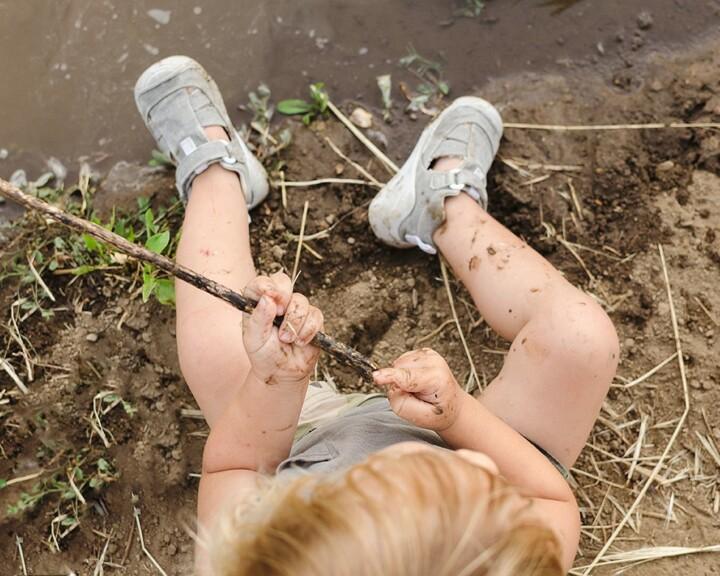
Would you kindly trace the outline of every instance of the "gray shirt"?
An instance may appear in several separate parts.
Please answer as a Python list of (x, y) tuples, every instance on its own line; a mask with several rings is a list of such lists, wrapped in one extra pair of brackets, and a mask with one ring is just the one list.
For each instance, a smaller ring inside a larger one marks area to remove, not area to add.
[(363, 460), (371, 454), (395, 444), (407, 441), (419, 441), (446, 448), (446, 445), (437, 433), (412, 425), (392, 412), (387, 398), (373, 398), (335, 418), (318, 426), (293, 444), (289, 457), (279, 465), (276, 472), (284, 478), (293, 477), (303, 473), (324, 473), (344, 470)]

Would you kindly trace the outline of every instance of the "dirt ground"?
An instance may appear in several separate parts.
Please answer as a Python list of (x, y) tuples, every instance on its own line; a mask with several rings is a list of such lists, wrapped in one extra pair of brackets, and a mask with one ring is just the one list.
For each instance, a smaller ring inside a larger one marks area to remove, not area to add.
[[(720, 223), (720, 131), (708, 129), (672, 129), (563, 132), (508, 128), (489, 181), (490, 211), (604, 305), (617, 325), (623, 350), (619, 374), (586, 449), (572, 474), (585, 527), (577, 567), (589, 564), (640, 493), (679, 424), (685, 404), (658, 244), (664, 247), (687, 373), (689, 412), (654, 481), (609, 552), (660, 546), (700, 547), (720, 544), (720, 492), (718, 486), (720, 427), (720, 373), (717, 362), (720, 313), (720, 242), (715, 234)], [(197, 474), (206, 426), (193, 416), (194, 402), (185, 387), (176, 359), (172, 310), (155, 302), (143, 306), (132, 273), (92, 273), (71, 283), (66, 275), (44, 277), (57, 300), (55, 316), (45, 321), (36, 313), (20, 325), (35, 376), (31, 383), (20, 345), (3, 333), (3, 350), (30, 390), (25, 396), (5, 373), (0, 374), (0, 477), (9, 480), (43, 471), (40, 477), (0, 489), (2, 574), (22, 574), (20, 547), (29, 574), (93, 574), (103, 553), (105, 572), (135, 575), (158, 573), (139, 544), (138, 524), (148, 550), (168, 574), (190, 573)], [(366, 206), (374, 190), (360, 186), (329, 185), (288, 189), (286, 210), (278, 188), (253, 217), (252, 232), (258, 267), (265, 272), (292, 268), (304, 202), (309, 201), (306, 235), (330, 231), (307, 243), (318, 255), (303, 250), (298, 287), (325, 311), (327, 332), (359, 348), (382, 364), (420, 343), (434, 347), (447, 358), (459, 380), (466, 381), (470, 369), (451, 316), (438, 261), (421, 253), (392, 250), (376, 242), (368, 227)], [(524, 76), (501, 79), (486, 87), (481, 94), (498, 105), (506, 122), (545, 124), (607, 124), (720, 121), (720, 44), (713, 38), (673, 58), (661, 54), (634, 68), (618, 68), (606, 75)], [(381, 181), (389, 175), (337, 121), (329, 119), (306, 128), (294, 123), (294, 142), (283, 154), (289, 182), (324, 177), (356, 178), (359, 174), (332, 151), (326, 137)], [(80, 458), (87, 473), (102, 457), (107, 484), (81, 492), (86, 504), (77, 504), (78, 527), (59, 541), (60, 552), (54, 551), (51, 526), (62, 530), (62, 498), (73, 500), (73, 494), (49, 494), (32, 509), (15, 516), (4, 512), (39, 480), (75, 468)], [(459, 317), (481, 380), (490, 380), (500, 367), (507, 344), (491, 333), (458, 285), (452, 285)], [(633, 566), (629, 574), (720, 574), (720, 555), (706, 552)], [(396, 112), (390, 126), (377, 121), (372, 138), (386, 142), (388, 154), (398, 162), (404, 158), (425, 123)], [(125, 400), (100, 416), (108, 447), (98, 432), (92, 401), (105, 391)], [(323, 358), (318, 371), (331, 373), (345, 391), (359, 389), (358, 378)], [(3, 323), (10, 323), (10, 305), (26, 287), (5, 279), (0, 287)], [(170, 177), (154, 175), (144, 192), (167, 198), (173, 193)], [(21, 226), (3, 232), (4, 252), (22, 250)], [(116, 201), (107, 184), (97, 192), (97, 204)], [(670, 361), (640, 383), (632, 382), (670, 357)], [(629, 564), (595, 570), (606, 575)]]

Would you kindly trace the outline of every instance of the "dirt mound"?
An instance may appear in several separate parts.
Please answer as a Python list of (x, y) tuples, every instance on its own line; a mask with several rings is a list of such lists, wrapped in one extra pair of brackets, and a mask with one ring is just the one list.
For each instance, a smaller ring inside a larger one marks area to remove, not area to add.
[[(659, 473), (613, 550), (626, 550), (658, 545), (702, 546), (718, 542), (718, 452), (720, 437), (718, 346), (720, 250), (716, 236), (720, 211), (720, 143), (717, 130), (681, 129), (558, 132), (509, 127), (490, 178), (491, 211), (603, 304), (617, 324), (624, 349), (619, 375), (574, 475), (584, 528), (578, 567), (589, 563), (634, 501), (668, 443), (685, 406), (657, 243), (664, 244), (688, 373), (690, 414)], [(170, 573), (190, 572), (192, 541), (185, 528), (192, 524), (204, 426), (183, 383), (176, 360), (172, 310), (157, 303), (141, 304), (139, 271), (121, 264), (68, 281), (69, 276), (46, 274), (47, 287), (55, 297), (52, 316), (29, 312), (18, 299), (43, 290), (34, 278), (15, 278), (9, 255), (0, 294), (9, 331), (3, 333), (5, 356), (29, 391), (25, 396), (6, 372), (0, 373), (0, 479), (11, 480), (39, 474), (0, 489), (0, 507), (27, 505), (2, 519), (0, 562), (21, 574), (18, 535), (30, 573), (92, 573), (101, 556), (107, 569), (122, 566), (124, 575), (154, 572), (138, 541), (138, 523), (153, 556)], [(298, 286), (325, 310), (328, 332), (384, 363), (418, 344), (432, 346), (445, 356), (462, 382), (471, 372), (451, 316), (437, 261), (417, 252), (391, 250), (376, 241), (368, 228), (366, 207), (374, 192), (371, 187), (330, 184), (305, 188), (288, 187), (285, 207), (278, 187), (253, 216), (252, 240), (259, 268), (266, 272), (293, 266), (303, 206), (309, 204)], [(715, 43), (671, 61), (666, 58), (607, 77), (524, 77), (504, 79), (487, 87), (482, 96), (500, 104), (506, 122), (552, 124), (618, 124), (656, 122), (719, 122), (719, 55)], [(288, 182), (322, 177), (365, 178), (333, 151), (327, 139), (380, 181), (390, 176), (340, 124), (332, 120), (294, 127), (294, 142), (282, 157)], [(507, 345), (491, 333), (460, 288), (453, 284), (458, 313), (478, 372), (488, 382), (498, 370)], [(393, 125), (380, 127), (394, 160), (403, 159), (423, 125), (398, 116)], [(636, 569), (639, 574), (667, 574), (681, 566), (687, 575), (706, 574), (719, 560), (704, 555), (656, 562)], [(4, 251), (14, 255), (42, 225), (30, 219), (8, 235)], [(357, 376), (322, 358), (318, 371), (332, 374), (344, 390), (358, 390)], [(669, 359), (656, 373), (637, 383), (636, 378)], [(34, 486), (45, 492), (33, 505)]]

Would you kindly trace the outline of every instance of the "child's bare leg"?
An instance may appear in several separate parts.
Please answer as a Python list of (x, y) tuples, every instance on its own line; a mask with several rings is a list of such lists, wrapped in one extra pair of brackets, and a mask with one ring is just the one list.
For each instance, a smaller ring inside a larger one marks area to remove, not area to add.
[[(217, 419), (249, 371), (249, 361), (242, 342), (242, 328), (243, 314), (216, 298), (178, 280), (176, 287), (177, 309), (177, 335), (179, 358), (184, 377), (210, 425)], [(186, 211), (181, 239), (177, 253), (178, 262), (236, 291), (241, 291), (255, 276), (249, 241), (248, 212), (239, 177), (216, 164), (195, 178)], [(206, 133), (210, 139), (228, 138), (225, 131), (218, 127), (208, 127)]]
[[(500, 373), (482, 395), (481, 401), (516, 430), (548, 451), (567, 467), (572, 465), (582, 449), (595, 421), (617, 366), (619, 349), (614, 327), (605, 313), (591, 298), (568, 283), (554, 267), (520, 239), (495, 220), (466, 194), (445, 200), (446, 222), (433, 236), (434, 241), (470, 294), (488, 324), (512, 344)], [(437, 162), (435, 170), (452, 169), (460, 160), (448, 158)]]

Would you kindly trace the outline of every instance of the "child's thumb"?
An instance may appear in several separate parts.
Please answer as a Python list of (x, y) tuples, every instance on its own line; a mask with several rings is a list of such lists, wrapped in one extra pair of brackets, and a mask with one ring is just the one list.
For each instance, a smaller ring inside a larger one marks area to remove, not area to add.
[(277, 305), (268, 297), (263, 294), (259, 300), (249, 319), (248, 323), (245, 327), (245, 333), (247, 337), (246, 345), (251, 352), (257, 350), (264, 345), (270, 337), (274, 326), (273, 322), (277, 312)]

